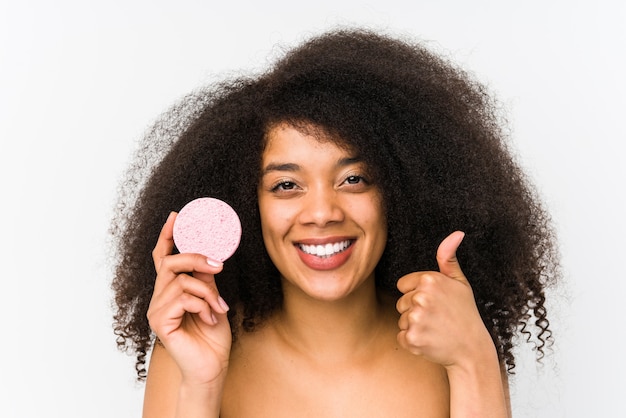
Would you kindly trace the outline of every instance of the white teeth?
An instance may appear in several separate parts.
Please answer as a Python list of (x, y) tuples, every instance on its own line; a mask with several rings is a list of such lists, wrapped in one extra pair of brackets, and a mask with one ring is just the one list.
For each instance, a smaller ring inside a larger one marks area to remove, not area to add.
[(314, 255), (320, 257), (329, 257), (335, 254), (343, 251), (351, 245), (350, 239), (345, 241), (339, 242), (333, 244), (319, 245), (307, 245), (301, 244), (299, 245), (302, 251), (308, 254)]

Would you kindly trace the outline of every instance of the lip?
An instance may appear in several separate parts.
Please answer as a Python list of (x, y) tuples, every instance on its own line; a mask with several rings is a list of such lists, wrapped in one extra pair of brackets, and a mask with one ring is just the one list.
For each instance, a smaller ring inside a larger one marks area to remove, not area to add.
[[(303, 263), (308, 267), (315, 270), (333, 270), (345, 264), (351, 255), (354, 249), (356, 240), (352, 237), (328, 237), (324, 238), (311, 238), (298, 241), (294, 243), (294, 247), (296, 248), (298, 255)], [(350, 241), (350, 245), (342, 251), (329, 256), (320, 257), (316, 255), (307, 253), (302, 250), (301, 245), (310, 245), (308, 246), (334, 244), (345, 241)]]
[(332, 244), (344, 241), (353, 241), (356, 239), (351, 236), (334, 236), (332, 237), (308, 238), (300, 240), (294, 241), (295, 245), (301, 244), (306, 245), (319, 245)]

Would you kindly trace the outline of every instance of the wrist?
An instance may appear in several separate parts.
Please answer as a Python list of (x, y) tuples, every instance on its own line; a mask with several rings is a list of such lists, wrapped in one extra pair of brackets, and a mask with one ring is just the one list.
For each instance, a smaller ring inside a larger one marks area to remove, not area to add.
[(223, 382), (197, 383), (187, 382), (183, 380), (179, 387), (177, 410), (176, 416), (188, 418), (197, 417), (219, 417), (223, 387)]
[(495, 347), (491, 343), (491, 348), (487, 347), (477, 351), (471, 356), (458, 363), (446, 367), (450, 388), (451, 418), (479, 417), (502, 418), (508, 416), (508, 411), (500, 365)]
[(488, 370), (493, 370), (499, 373), (500, 367), (498, 356), (495, 346), (490, 339), (482, 344), (475, 345), (472, 350), (466, 350), (467, 355), (458, 360), (458, 361), (445, 366), (448, 374), (459, 375), (466, 375), (481, 374)]

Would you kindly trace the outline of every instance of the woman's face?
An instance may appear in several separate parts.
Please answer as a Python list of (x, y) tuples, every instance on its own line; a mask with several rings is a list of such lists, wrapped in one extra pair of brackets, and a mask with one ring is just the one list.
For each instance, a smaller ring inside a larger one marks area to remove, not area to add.
[(387, 236), (386, 222), (379, 190), (371, 181), (367, 167), (355, 154), (324, 138), (320, 140), (305, 134), (286, 124), (275, 125), (268, 133), (266, 147), (262, 156), (262, 170), (258, 193), (263, 237), (268, 253), (281, 274), (285, 291), (300, 291), (314, 298), (324, 300), (338, 300), (348, 295), (365, 282), (374, 280), (374, 269), (383, 253)]

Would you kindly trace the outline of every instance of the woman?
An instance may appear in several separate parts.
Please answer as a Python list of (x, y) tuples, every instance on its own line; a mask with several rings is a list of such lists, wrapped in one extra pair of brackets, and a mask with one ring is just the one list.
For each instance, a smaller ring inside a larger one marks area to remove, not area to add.
[[(513, 369), (512, 341), (518, 329), (535, 339), (540, 358), (550, 335), (544, 302), (544, 288), (557, 277), (556, 251), (547, 215), (504, 145), (494, 106), (484, 89), (467, 75), (420, 46), (365, 31), (335, 31), (313, 39), (292, 51), (260, 77), (238, 79), (192, 96), (165, 115), (156, 131), (174, 131), (173, 144), (147, 142), (146, 150), (158, 150), (151, 164), (143, 151), (129, 178), (148, 169), (149, 175), (130, 211), (122, 211), (113, 225), (120, 253), (113, 285), (116, 295), (115, 329), (120, 347), (136, 351), (138, 376), (144, 379), (146, 355), (153, 345), (147, 376), (144, 416), (233, 416), (420, 417), (507, 416), (506, 374)], [(224, 265), (196, 254), (177, 254), (171, 233), (177, 210), (192, 199), (208, 195), (228, 201), (241, 216), (243, 235), (239, 249)], [(134, 198), (130, 189), (121, 202)]]

